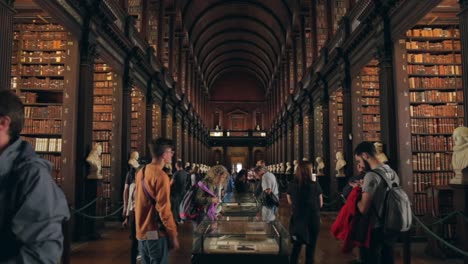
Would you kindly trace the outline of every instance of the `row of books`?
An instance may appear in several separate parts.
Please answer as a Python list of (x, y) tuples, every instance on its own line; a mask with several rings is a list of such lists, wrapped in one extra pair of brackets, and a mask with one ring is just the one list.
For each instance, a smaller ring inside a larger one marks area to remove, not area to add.
[(98, 121), (99, 122), (93, 121), (93, 130), (112, 130), (114, 123), (112, 121), (108, 122)]
[(450, 117), (463, 116), (463, 108), (456, 105), (435, 105), (424, 104), (420, 105), (416, 105), (418, 106), (412, 105), (410, 107), (410, 115), (413, 117)]
[(455, 28), (436, 28), (429, 27), (420, 29), (418, 28), (409, 30), (406, 32), (406, 36), (409, 37), (440, 37), (449, 38), (453, 37), (455, 38), (459, 38), (460, 34), (460, 33), (459, 29)]
[(367, 105), (379, 105), (380, 103), (380, 99), (376, 97), (372, 97), (374, 96), (370, 97), (362, 97), (360, 101), (361, 101), (362, 104)]
[(380, 114), (378, 115), (363, 115), (362, 118), (363, 123), (379, 123), (380, 121)]
[[(19, 83), (20, 85), (19, 89), (43, 89), (58, 90), (62, 90), (64, 89), (64, 85), (65, 83), (63, 79), (38, 78), (36, 78), (38, 77), (30, 77), (26, 78), (21, 78)], [(12, 78), (14, 82), (18, 83), (18, 77), (14, 77)], [(17, 85), (14, 86), (13, 88), (17, 88)]]
[(375, 132), (380, 131), (380, 123), (363, 123), (362, 129), (364, 130), (362, 131), (371, 131)]
[[(65, 67), (62, 65), (23, 65), (19, 71), (23, 75), (45, 76), (63, 76), (63, 75), (65, 71)], [(17, 76), (16, 71), (12, 70), (12, 74)], [(11, 69), (16, 68), (15, 66)], [(13, 74), (14, 71), (16, 74)]]
[(428, 212), (428, 205), (427, 196), (425, 195), (414, 195), (413, 198), (412, 210), (414, 211), (414, 214), (419, 215), (426, 215)]
[(459, 76), (462, 72), (461, 65), (436, 65), (432, 66), (418, 65), (408, 65), (408, 66), (407, 70), (408, 74), (417, 74), (438, 75), (455, 75)]
[(34, 147), (35, 151), (40, 152), (61, 152), (62, 150), (62, 139), (60, 138), (39, 138), (23, 137), (23, 141), (24, 140), (28, 142)]
[(407, 41), (406, 44), (406, 49), (413, 50), (432, 50), (441, 51), (439, 50), (448, 51), (459, 52), (461, 49), (461, 42), (458, 40), (445, 40), (440, 42), (420, 41)]
[[(111, 81), (113, 80), (113, 76), (112, 73), (95, 73), (94, 76), (94, 80), (97, 81)], [(95, 84), (96, 86), (96, 83)]]
[(434, 170), (441, 171), (439, 170), (448, 171), (452, 170), (451, 164), (452, 154), (448, 153), (413, 153), (412, 158), (413, 170), (420, 171), (436, 171)]
[(414, 92), (410, 92), (410, 101), (413, 102), (462, 102), (463, 100), (463, 92), (462, 90), (458, 91), (446, 91), (430, 90), (426, 90), (428, 91)]
[(457, 88), (461, 89), (462, 85), (462, 78), (458, 77), (442, 78), (438, 77), (434, 76), (436, 77), (412, 77), (408, 78), (408, 82), (410, 90), (411, 89), (423, 89), (427, 88), (442, 89), (453, 89)]
[(102, 147), (102, 153), (111, 153), (111, 143), (108, 141), (103, 141), (105, 142), (100, 142), (100, 143)]
[(113, 108), (112, 105), (95, 105), (93, 106), (93, 110), (94, 112), (105, 113), (111, 113), (113, 112)]
[(104, 88), (115, 87), (117, 84), (115, 82), (109, 81), (103, 81), (93, 80), (95, 81), (94, 83), (94, 87), (97, 88)]
[(20, 94), (20, 98), (21, 98), (23, 103), (30, 104), (36, 103), (37, 101), (37, 93), (29, 92), (24, 92)]
[(441, 186), (448, 185), (450, 180), (453, 176), (453, 172), (434, 172), (432, 173), (414, 173), (413, 176), (413, 186), (414, 192), (426, 192), (428, 187), (435, 186)]
[(66, 56), (64, 51), (57, 51), (48, 52), (40, 51), (22, 51), (20, 55), (20, 62), (23, 63), (64, 63)]
[(96, 121), (111, 121), (113, 120), (112, 115), (114, 114), (107, 112), (94, 112), (93, 115), (93, 120)]
[(371, 131), (364, 131), (363, 134), (363, 138), (368, 141), (380, 141), (381, 139), (381, 133), (375, 131), (369, 132)]
[(31, 107), (28, 106), (24, 107), (25, 118), (32, 118), (57, 119), (62, 118), (62, 106), (56, 106), (36, 107)]
[(430, 118), (426, 119), (411, 119), (411, 133), (442, 133), (449, 134), (453, 133), (454, 129), (459, 126), (463, 125), (463, 121), (460, 117), (459, 119), (453, 118)]
[(362, 111), (363, 114), (379, 114), (380, 112), (380, 107), (378, 106), (365, 106), (367, 107), (362, 107), (361, 111)]
[(111, 167), (112, 157), (112, 155), (107, 153), (103, 153), (101, 156), (101, 160), (103, 168), (104, 167)]
[(20, 23), (22, 24), (17, 23), (19, 24), (14, 24), (14, 30), (17, 31), (23, 31), (21, 32), (30, 31), (64, 31), (64, 27), (58, 24), (48, 23), (43, 24), (39, 24), (33, 23), (35, 24), (27, 23)]
[(456, 54), (440, 55), (435, 55), (428, 53), (423, 53), (413, 54), (409, 53), (411, 54), (407, 54), (407, 62), (410, 63), (425, 63), (446, 64), (461, 64), (461, 54), (457, 53)]
[(413, 135), (411, 142), (412, 150), (415, 151), (451, 151), (453, 148), (453, 140), (451, 136), (429, 136)]
[(108, 131), (93, 131), (92, 136), (93, 141), (108, 141), (112, 140), (112, 132)]
[(68, 43), (64, 40), (46, 40), (36, 39), (34, 40), (24, 40), (23, 43), (23, 49), (44, 50), (53, 50), (60, 49), (64, 50), (66, 47), (66, 43)]
[(112, 105), (114, 98), (111, 96), (94, 96), (93, 101), (94, 104), (105, 104)]
[(67, 40), (68, 36), (68, 32), (58, 31), (16, 31), (14, 35), (14, 39), (33, 40), (41, 39), (42, 40)]
[(61, 134), (62, 132), (61, 120), (39, 120), (25, 119), (24, 126), (22, 132), (22, 133), (29, 134)]
[(61, 169), (62, 169), (62, 165), (61, 156), (48, 154), (39, 153), (40, 156), (45, 159), (51, 162), (53, 166), (52, 173), (51, 171), (52, 176), (56, 183), (57, 184), (60, 186), (62, 186), (64, 179)]

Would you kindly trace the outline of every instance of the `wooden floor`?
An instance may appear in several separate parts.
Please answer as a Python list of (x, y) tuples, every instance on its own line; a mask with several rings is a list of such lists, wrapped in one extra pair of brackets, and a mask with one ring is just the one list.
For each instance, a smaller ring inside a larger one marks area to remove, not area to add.
[[(72, 249), (71, 264), (90, 264), (94, 263), (105, 264), (120, 264), (129, 263), (130, 249), (130, 242), (128, 238), (128, 230), (121, 229), (120, 223), (112, 222), (106, 224), (106, 228), (101, 233), (102, 237), (100, 240), (83, 243), (73, 244)], [(340, 252), (340, 242), (334, 239), (330, 234), (330, 227), (337, 213), (330, 213), (324, 212), (321, 217), (322, 221), (322, 225), (315, 257), (316, 263), (332, 263), (347, 263), (356, 257), (353, 255), (345, 255)], [(179, 250), (170, 253), (170, 263), (183, 264), (190, 263), (192, 242), (192, 226), (190, 222), (179, 226), (179, 236), (181, 247)], [(424, 244), (412, 244), (412, 264), (440, 264), (444, 263), (453, 264), (461, 264), (462, 260), (450, 260), (432, 259), (424, 255)], [(281, 221), (286, 228), (288, 226), (289, 216), (289, 207), (282, 198), (279, 212)], [(397, 263), (402, 263), (402, 250), (401, 245), (397, 245), (395, 252), (397, 259)], [(301, 263), (304, 263), (304, 255), (302, 251)]]

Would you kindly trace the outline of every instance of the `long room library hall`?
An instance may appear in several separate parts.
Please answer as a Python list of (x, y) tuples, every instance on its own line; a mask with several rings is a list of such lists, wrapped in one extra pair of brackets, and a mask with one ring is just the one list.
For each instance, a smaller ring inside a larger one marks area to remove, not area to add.
[[(0, 105), (0, 181), (13, 182), (14, 195), (0, 187), (1, 205), (0, 244), (13, 247), (0, 255), (0, 263), (28, 258), (37, 262), (52, 258), (58, 263), (148, 263), (147, 256), (167, 257), (169, 263), (378, 263), (378, 251), (388, 263), (415, 264), (468, 263), (468, 96), (468, 0), (231, 0), (0, 0), (0, 93), (11, 99)], [(44, 251), (51, 241), (64, 241), (61, 249)], [(147, 249), (145, 245), (162, 245), (160, 253)], [(11, 153), (29, 157), (11, 160)], [(28, 232), (40, 223), (45, 223), (39, 230)], [(60, 202), (67, 205), (58, 216)], [(21, 101), (21, 110), (12, 109)], [(397, 209), (397, 220), (390, 218)]]

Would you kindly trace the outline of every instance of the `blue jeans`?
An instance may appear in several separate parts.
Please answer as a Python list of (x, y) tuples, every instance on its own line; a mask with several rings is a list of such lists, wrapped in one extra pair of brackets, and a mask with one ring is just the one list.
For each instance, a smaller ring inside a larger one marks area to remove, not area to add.
[(169, 264), (169, 259), (168, 238), (166, 237), (161, 237), (157, 240), (139, 240), (139, 248), (141, 256), (141, 264)]

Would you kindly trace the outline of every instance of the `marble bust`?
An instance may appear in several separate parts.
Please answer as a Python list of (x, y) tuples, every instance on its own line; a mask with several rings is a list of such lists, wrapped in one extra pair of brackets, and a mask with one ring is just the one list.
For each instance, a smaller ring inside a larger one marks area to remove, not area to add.
[(298, 167), (299, 163), (298, 160), (294, 160), (293, 162), (294, 166), (294, 172), (295, 174)]
[(317, 157), (316, 159), (317, 165), (317, 176), (324, 176), (324, 172), (325, 164), (322, 158), (321, 157)]
[(89, 154), (86, 160), (90, 167), (89, 173), (87, 178), (90, 179), (103, 179), (103, 176), (101, 171), (102, 167), (101, 155), (102, 153), (102, 146), (99, 144), (95, 144)]
[(136, 169), (138, 169), (140, 165), (138, 161), (139, 157), (139, 153), (137, 151), (133, 151), (130, 155), (130, 157), (128, 163), (130, 166)]
[(284, 174), (285, 173), (285, 169), (284, 165), (286, 165), (282, 162), (281, 164), (280, 162), (279, 169), (279, 173)]
[(386, 155), (383, 151), (383, 144), (379, 142), (375, 142), (374, 144), (376, 151), (376, 157), (380, 162), (384, 163), (388, 163), (388, 159)]
[(291, 165), (291, 164), (290, 162), (286, 162), (286, 169), (285, 173), (288, 174), (292, 174), (293, 172)]
[(453, 141), (454, 145), (453, 147), (452, 162), (452, 166), (455, 173), (455, 176), (450, 180), (450, 184), (461, 184), (468, 185), (468, 174), (463, 175), (463, 170), (468, 167), (468, 127), (459, 127), (454, 130), (453, 135)]
[(336, 154), (336, 168), (335, 166), (336, 172), (337, 172), (336, 177), (345, 177), (345, 175), (344, 168), (347, 163), (346, 162), (344, 159), (344, 157), (342, 152), (338, 151)]

